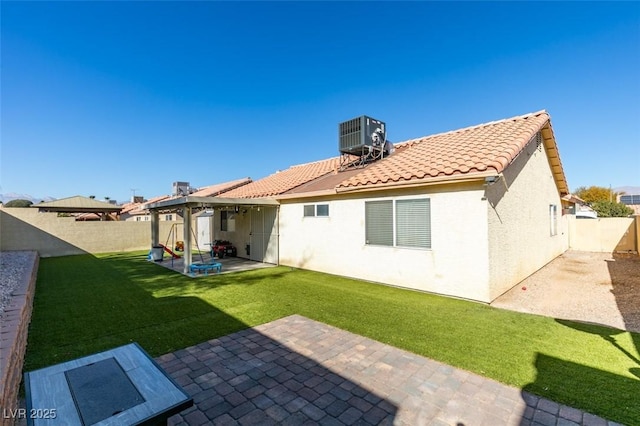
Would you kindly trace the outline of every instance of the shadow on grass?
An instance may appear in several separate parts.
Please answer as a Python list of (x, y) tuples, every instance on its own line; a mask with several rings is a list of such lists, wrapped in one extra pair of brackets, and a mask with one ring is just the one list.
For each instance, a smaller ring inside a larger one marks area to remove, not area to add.
[[(626, 331), (600, 325), (583, 322), (559, 319), (554, 320), (563, 325), (579, 331), (599, 336), (619, 350), (640, 366), (640, 358), (630, 352), (625, 348), (620, 345), (614, 336), (626, 333)], [(634, 336), (634, 333), (630, 333), (632, 338), (637, 338), (638, 336)], [(637, 348), (637, 341), (636, 346)]]
[[(528, 392), (533, 394), (542, 395), (549, 399), (563, 401), (571, 407), (581, 408), (587, 412), (596, 414), (604, 412), (611, 413), (611, 407), (616, 407), (615, 418), (606, 419), (626, 424), (640, 424), (640, 411), (638, 407), (638, 399), (640, 395), (640, 383), (636, 380), (568, 361), (544, 354), (538, 353), (535, 360), (535, 367), (537, 371), (536, 380), (523, 388), (523, 398), (529, 404), (530, 396), (524, 393)], [(607, 394), (600, 392), (594, 392), (594, 397), (589, 401), (579, 400), (574, 397), (574, 386), (578, 385), (584, 389), (592, 389), (596, 390), (606, 386), (614, 380), (618, 385), (617, 392)], [(543, 422), (543, 414), (539, 413), (538, 421)], [(535, 414), (532, 409), (529, 415), (534, 416)]]
[(211, 274), (207, 276), (200, 276), (194, 279), (167, 268), (162, 268), (146, 260), (146, 254), (110, 254), (102, 256), (100, 260), (106, 262), (114, 269), (119, 271), (132, 281), (153, 285), (156, 281), (165, 291), (171, 288), (179, 290), (187, 286), (191, 289), (208, 289), (231, 285), (249, 286), (260, 283), (267, 279), (271, 280), (286, 275), (291, 269), (283, 267), (267, 268), (269, 272), (259, 269), (222, 274)]
[[(176, 285), (208, 285), (204, 278), (195, 283), (187, 277), (160, 270), (137, 256), (111, 255), (100, 258), (86, 255), (41, 260), (34, 304), (34, 312), (29, 332), (25, 372), (99, 352), (136, 341), (153, 356), (176, 352), (185, 365), (178, 370), (169, 362), (162, 364), (194, 399), (196, 406), (183, 412), (184, 419), (205, 415), (213, 421), (213, 416), (260, 423), (269, 420), (273, 423), (290, 420), (295, 423), (313, 422), (331, 412), (337, 418), (342, 415), (351, 416), (366, 404), (385, 408), (375, 412), (376, 420), (393, 422), (397, 409), (394, 404), (271, 338), (249, 329), (248, 325), (213, 305), (195, 296), (174, 296), (158, 297), (152, 293), (159, 272), (158, 285), (164, 286), (175, 277)], [(326, 407), (316, 409), (320, 395), (302, 384), (310, 380), (317, 386), (334, 389), (334, 398), (326, 400)], [(263, 279), (248, 272), (223, 277), (226, 283), (250, 285)], [(191, 350), (175, 350), (186, 347), (198, 348), (201, 357), (189, 356)], [(239, 341), (224, 337), (236, 331)], [(173, 355), (166, 355), (160, 359), (171, 360)], [(236, 391), (230, 392), (230, 383)], [(211, 362), (218, 356), (219, 362)]]
[[(638, 255), (613, 253), (613, 260), (607, 261), (607, 265), (612, 283), (612, 292), (615, 298), (620, 313), (628, 330), (635, 331), (630, 334), (637, 353), (640, 357), (640, 309), (639, 305), (640, 297), (640, 258)], [(640, 376), (640, 369), (636, 368), (630, 371), (639, 378)], [(636, 362), (640, 365), (640, 361)]]

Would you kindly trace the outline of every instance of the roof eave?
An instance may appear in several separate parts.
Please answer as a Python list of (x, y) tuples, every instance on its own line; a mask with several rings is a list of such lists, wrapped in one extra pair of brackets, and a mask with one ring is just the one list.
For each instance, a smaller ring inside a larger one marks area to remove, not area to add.
[(496, 170), (491, 169), (484, 172), (476, 173), (472, 175), (466, 174), (462, 174), (450, 176), (444, 176), (432, 177), (402, 181), (373, 184), (361, 186), (341, 187), (336, 188), (336, 193), (341, 193), (364, 192), (381, 190), (386, 189), (399, 189), (447, 184), (473, 182), (478, 182), (483, 181), (487, 177), (500, 175)]
[(182, 207), (198, 207), (200, 206), (209, 207), (230, 205), (247, 206), (276, 206), (280, 204), (274, 198), (235, 198), (213, 197), (205, 197), (187, 196), (170, 200), (146, 204), (143, 208), (147, 210), (155, 210), (176, 209)]

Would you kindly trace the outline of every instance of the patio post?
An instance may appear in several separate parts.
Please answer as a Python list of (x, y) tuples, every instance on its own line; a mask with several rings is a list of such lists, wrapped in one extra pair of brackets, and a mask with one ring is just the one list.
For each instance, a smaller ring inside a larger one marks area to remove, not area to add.
[(191, 238), (191, 206), (185, 205), (183, 209), (183, 222), (184, 220), (183, 229), (184, 251), (184, 258), (183, 273), (188, 275), (190, 271), (189, 268), (192, 263)]
[(157, 210), (151, 210), (151, 247), (156, 247), (159, 243), (159, 214)]

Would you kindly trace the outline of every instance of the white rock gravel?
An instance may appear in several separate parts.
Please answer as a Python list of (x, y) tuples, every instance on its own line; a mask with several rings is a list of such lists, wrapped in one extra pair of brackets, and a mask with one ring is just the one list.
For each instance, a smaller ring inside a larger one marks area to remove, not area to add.
[(12, 251), (10, 252), (0, 252), (0, 317), (3, 316), (5, 308), (9, 303), (13, 292), (21, 281), (22, 277), (28, 274), (32, 265), (31, 261), (32, 257), (29, 252), (23, 251)]

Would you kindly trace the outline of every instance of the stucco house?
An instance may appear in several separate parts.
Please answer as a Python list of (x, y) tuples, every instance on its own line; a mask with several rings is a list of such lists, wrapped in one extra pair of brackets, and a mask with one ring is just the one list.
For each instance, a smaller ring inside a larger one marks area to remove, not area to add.
[[(353, 168), (341, 168), (341, 157), (294, 166), (224, 193), (214, 209), (213, 220), (216, 237), (230, 240), (239, 247), (238, 255), (254, 259), (484, 302), (490, 302), (566, 250), (569, 244), (563, 197), (569, 193), (549, 115), (545, 110), (533, 113), (397, 143), (393, 155)], [(275, 206), (263, 200), (275, 200)]]

